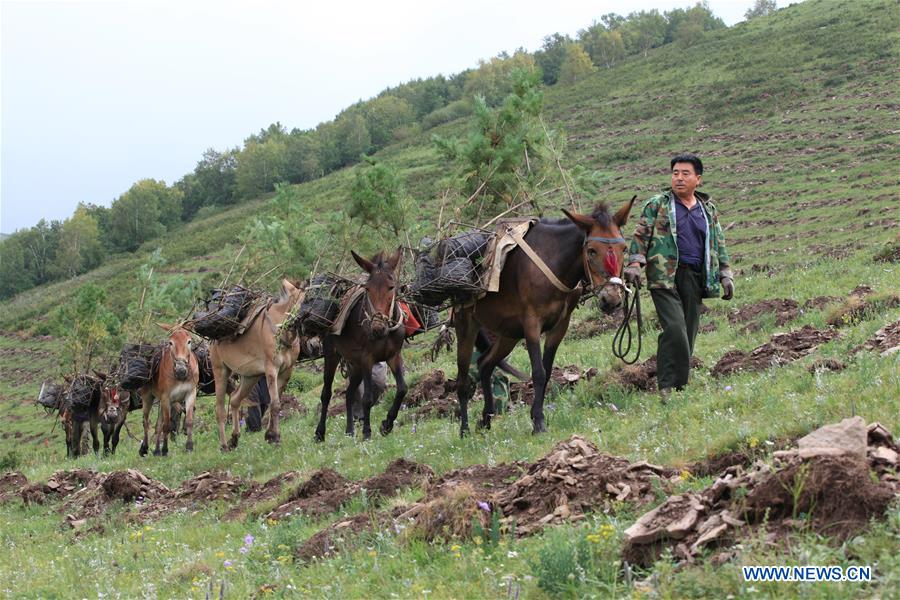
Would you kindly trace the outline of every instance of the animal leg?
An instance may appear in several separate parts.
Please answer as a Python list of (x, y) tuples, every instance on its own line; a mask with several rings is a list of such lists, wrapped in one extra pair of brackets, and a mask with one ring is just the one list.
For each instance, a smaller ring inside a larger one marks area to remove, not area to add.
[(526, 347), (528, 351), (532, 369), (532, 378), (535, 395), (531, 410), (531, 416), (533, 424), (533, 433), (537, 434), (545, 431), (543, 408), (544, 391), (546, 387), (546, 375), (542, 361), (540, 341), (540, 325), (535, 321), (529, 320), (525, 325)]
[[(349, 437), (354, 437), (355, 433), (355, 425), (354, 404), (359, 386), (363, 379), (356, 370), (352, 371), (348, 380), (348, 386), (345, 393), (346, 411), (346, 423), (345, 434)], [(359, 399), (360, 403), (364, 405), (365, 397)]]
[(261, 376), (241, 376), (239, 387), (230, 397), (230, 405), (232, 420), (232, 434), (229, 443), (229, 449), (235, 449), (238, 445), (240, 434), (240, 408), (243, 401), (248, 397), (252, 390), (256, 385), (260, 377)]
[(193, 424), (196, 396), (196, 387), (194, 390), (188, 394), (185, 403), (186, 408), (185, 415), (185, 419), (186, 435), (187, 439), (185, 449), (189, 452), (193, 451), (193, 439), (192, 435), (193, 431)]
[(230, 375), (230, 371), (224, 364), (217, 360), (218, 356), (211, 349), (216, 400), (216, 414), (217, 424), (220, 441), (220, 449), (227, 452), (228, 448), (225, 439), (225, 424), (226, 414), (225, 401)]
[(99, 420), (99, 416), (96, 411), (92, 411), (90, 417), (90, 431), (92, 439), (92, 445), (93, 451), (95, 455), (99, 455), (99, 451), (100, 445), (98, 433)]
[(143, 413), (143, 437), (141, 445), (139, 449), (139, 456), (143, 457), (147, 455), (149, 447), (148, 440), (149, 434), (150, 414), (153, 402), (153, 397), (150, 393), (150, 391), (145, 389), (141, 394)]
[(81, 440), (83, 433), (83, 422), (78, 421), (73, 418), (72, 427), (71, 456), (76, 459), (81, 453)]
[(387, 361), (395, 380), (396, 386), (396, 392), (393, 403), (388, 412), (386, 419), (382, 421), (380, 430), (382, 435), (386, 435), (391, 432), (408, 389), (407, 385), (404, 378), (404, 366), (401, 352), (399, 352)]
[(265, 437), (266, 441), (273, 444), (280, 444), (280, 438), (279, 416), (280, 408), (280, 389), (278, 383), (278, 369), (271, 363), (267, 365), (265, 376), (269, 394), (270, 402), (268, 411), (269, 415), (269, 422)]
[(368, 369), (364, 369), (362, 378), (364, 386), (363, 403), (364, 412), (363, 423), (363, 440), (371, 440), (371, 432), (370, 419), (371, 409), (374, 402), (374, 387), (372, 377), (372, 369), (370, 365)]
[(120, 434), (122, 428), (124, 424), (124, 418), (122, 418), (114, 425), (112, 429), (111, 450), (111, 454), (114, 456), (119, 442)]
[(571, 310), (545, 335), (544, 348), (542, 362), (546, 378), (545, 377), (544, 393), (542, 397), (546, 397), (546, 391), (549, 384), (556, 353), (567, 331), (571, 315)]
[(156, 429), (156, 446), (153, 452), (154, 456), (167, 456), (168, 431), (171, 425), (171, 401), (167, 393), (164, 392), (160, 399), (160, 408), (158, 416), (158, 421)]
[(491, 381), (493, 373), (498, 364), (505, 359), (514, 348), (518, 340), (511, 338), (498, 336), (492, 345), (487, 354), (483, 355), (479, 364), (479, 370), (480, 380), (484, 397), (484, 406), (480, 426), (486, 429), (490, 429), (492, 415), (495, 413), (494, 407), (493, 388)]
[(105, 423), (101, 425), (101, 431), (103, 435), (103, 451), (105, 457), (111, 454), (110, 443), (113, 431), (114, 425), (109, 425)]
[(467, 404), (474, 391), (474, 386), (469, 377), (469, 368), (478, 329), (474, 321), (471, 307), (456, 311), (454, 318), (457, 335), (457, 381), (456, 385), (459, 404), (460, 430), (460, 436), (464, 437), (469, 431), (467, 409)]
[[(323, 341), (324, 368), (323, 379), (323, 386), (321, 394), (321, 406), (319, 422), (315, 431), (315, 438), (317, 442), (321, 442), (325, 440), (327, 411), (332, 395), (332, 389), (334, 377), (338, 366), (338, 356), (329, 335)], [(348, 416), (352, 419), (352, 414)]]

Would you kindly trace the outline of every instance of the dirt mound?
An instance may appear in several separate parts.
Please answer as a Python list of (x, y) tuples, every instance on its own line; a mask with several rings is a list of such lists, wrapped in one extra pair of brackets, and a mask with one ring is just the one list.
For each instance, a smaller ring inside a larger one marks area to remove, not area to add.
[(392, 520), (404, 511), (404, 507), (399, 507), (391, 511), (381, 511), (374, 513), (362, 513), (346, 519), (341, 520), (318, 532), (294, 550), (294, 556), (298, 561), (307, 562), (317, 558), (323, 558), (331, 556), (345, 548), (351, 548), (359, 545), (361, 536), (365, 533), (381, 529), (389, 528)]
[(90, 469), (75, 469), (77, 470), (58, 471), (51, 476), (46, 483), (38, 482), (26, 485), (20, 490), (20, 495), (26, 504), (32, 503), (43, 504), (47, 496), (52, 496), (63, 498), (83, 488), (97, 476), (97, 472)]
[(259, 484), (255, 482), (232, 476), (226, 472), (214, 470), (202, 473), (182, 483), (175, 493), (175, 499), (184, 502), (206, 502), (220, 500), (232, 500), (239, 497), (244, 489)]
[(843, 298), (832, 296), (819, 296), (808, 300), (803, 304), (802, 309), (804, 310), (819, 310), (827, 306), (841, 301)]
[(495, 496), (495, 502), (502, 512), (505, 520), (515, 520), (517, 535), (528, 535), (549, 524), (581, 519), (588, 512), (602, 508), (614, 509), (614, 502), (630, 502), (645, 503), (653, 500), (653, 486), (661, 481), (660, 477), (674, 474), (669, 470), (645, 462), (631, 463), (625, 458), (602, 454), (595, 445), (579, 436), (574, 436), (568, 440), (558, 443), (549, 454), (531, 466), (526, 474)]
[(9, 471), (0, 476), (0, 502), (4, 502), (14, 497), (19, 496), (21, 489), (28, 484), (26, 476), (22, 473), (18, 471)]
[(427, 489), (426, 499), (433, 499), (443, 495), (461, 485), (467, 485), (471, 487), (474, 494), (482, 498), (486, 498), (498, 490), (504, 488), (517, 479), (525, 472), (529, 465), (524, 462), (513, 462), (494, 466), (480, 465), (475, 465), (451, 471), (431, 482)]
[(309, 409), (303, 404), (292, 394), (283, 394), (280, 398), (281, 407), (280, 408), (279, 419), (288, 419), (297, 416), (305, 416), (309, 413)]
[(169, 489), (161, 483), (146, 477), (140, 471), (130, 469), (123, 471), (118, 471), (98, 475), (88, 482), (86, 486), (66, 498), (60, 510), (67, 514), (66, 521), (72, 528), (79, 529), (85, 525), (88, 519), (97, 517), (105, 513), (108, 507), (120, 500), (126, 503), (134, 503), (139, 506), (167, 498), (171, 493)]
[[(670, 497), (664, 504), (647, 513), (625, 532), (624, 560), (648, 567), (668, 547), (679, 559), (691, 561), (708, 547), (728, 547), (741, 538), (756, 534), (763, 527), (770, 542), (776, 542), (802, 527), (842, 541), (863, 529), (871, 518), (881, 516), (900, 488), (900, 481), (894, 473), (898, 465), (897, 448), (889, 432), (876, 423), (867, 428), (859, 416), (820, 429), (797, 441), (798, 449), (775, 452), (772, 465), (759, 460), (746, 472), (739, 466), (728, 467), (711, 486), (698, 493), (689, 492)], [(874, 482), (869, 473), (870, 468), (875, 469), (879, 479)]]
[(598, 313), (594, 313), (587, 319), (574, 324), (570, 327), (566, 335), (568, 339), (585, 339), (595, 337), (605, 333), (616, 329), (621, 323), (623, 318), (622, 309), (615, 310), (612, 314)]
[(770, 299), (746, 305), (728, 315), (729, 322), (733, 324), (742, 323), (749, 323), (745, 328), (748, 331), (755, 331), (761, 329), (760, 317), (771, 314), (775, 314), (775, 326), (781, 326), (799, 317), (799, 304), (793, 299)]
[[(641, 363), (633, 365), (625, 365), (617, 363), (615, 367), (608, 374), (607, 382), (627, 388), (650, 392), (657, 390), (657, 358), (655, 354)], [(702, 367), (702, 363), (698, 357), (691, 357), (690, 364), (692, 369)]]
[(360, 481), (351, 481), (330, 469), (323, 469), (315, 473), (292, 493), (287, 502), (279, 506), (266, 515), (267, 519), (280, 520), (299, 514), (310, 516), (318, 516), (337, 511), (345, 503), (364, 489), (369, 498), (391, 497), (403, 488), (427, 482), (434, 475), (430, 467), (401, 458), (391, 462), (382, 474)]
[(252, 485), (243, 491), (239, 505), (225, 513), (224, 518), (230, 520), (237, 520), (243, 518), (246, 514), (254, 505), (271, 500), (281, 494), (282, 490), (287, 486), (292, 485), (299, 478), (299, 473), (295, 471), (290, 471), (274, 477), (262, 484)]
[[(564, 367), (553, 367), (551, 372), (547, 395), (553, 394), (554, 387), (560, 389), (572, 388), (581, 380), (591, 380), (598, 372), (596, 368), (592, 368), (585, 370), (576, 365), (568, 365)], [(509, 387), (510, 403), (520, 403), (530, 406), (534, 399), (534, 390), (533, 381), (529, 379), (525, 382), (512, 382)]]
[(865, 349), (877, 352), (882, 356), (887, 356), (900, 350), (900, 320), (885, 326), (878, 330), (873, 337), (868, 340), (861, 346), (856, 348), (854, 351)]
[(783, 365), (797, 360), (813, 351), (820, 345), (838, 337), (838, 332), (832, 329), (818, 330), (807, 324), (801, 329), (786, 333), (773, 335), (769, 342), (756, 348), (749, 353), (738, 350), (728, 351), (718, 362), (710, 372), (716, 377), (722, 377), (740, 371), (757, 371), (764, 370), (770, 367)]
[(839, 359), (829, 358), (827, 359), (819, 359), (815, 361), (806, 368), (812, 374), (820, 373), (825, 371), (840, 372), (846, 368), (846, 364)]
[(449, 396), (454, 390), (455, 382), (447, 380), (443, 370), (434, 370), (426, 375), (410, 389), (405, 398), (404, 403), (406, 407), (419, 407), (434, 399)]
[(404, 458), (399, 458), (392, 461), (382, 474), (374, 476), (363, 481), (360, 486), (365, 489), (370, 497), (389, 497), (394, 495), (400, 490), (404, 488), (426, 484), (435, 476), (432, 469), (426, 465), (410, 461)]

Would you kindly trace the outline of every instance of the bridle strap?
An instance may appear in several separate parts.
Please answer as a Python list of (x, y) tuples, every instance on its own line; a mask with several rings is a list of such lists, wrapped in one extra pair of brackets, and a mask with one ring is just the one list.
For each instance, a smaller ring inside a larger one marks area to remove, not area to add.
[(605, 237), (591, 236), (585, 238), (585, 245), (590, 241), (595, 241), (611, 245), (621, 243), (626, 243), (626, 240), (622, 237), (609, 238)]

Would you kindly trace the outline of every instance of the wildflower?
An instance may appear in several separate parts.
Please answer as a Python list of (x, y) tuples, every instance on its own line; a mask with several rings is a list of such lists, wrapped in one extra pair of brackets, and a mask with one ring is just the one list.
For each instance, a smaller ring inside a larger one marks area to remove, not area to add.
[(515, 551), (511, 551), (513, 550), (507, 552), (507, 557), (510, 558), (516, 558), (518, 555), (519, 554)]
[(244, 544), (249, 547), (249, 546), (253, 544), (255, 537), (251, 534), (247, 534), (244, 539)]
[(759, 440), (755, 437), (751, 437), (749, 441), (749, 446), (752, 450), (753, 449), (757, 447), (759, 443)]
[(727, 392), (729, 392), (733, 390), (733, 387), (730, 385), (726, 385), (724, 389)]
[(478, 546), (480, 546), (482, 542), (482, 538), (478, 537), (475, 537), (473, 541)]
[(373, 558), (377, 556), (377, 551), (373, 550), (368, 551), (368, 555)]
[(275, 526), (277, 523), (278, 522), (274, 519), (270, 518), (265, 522), (270, 526)]
[(214, 555), (218, 558), (223, 558), (225, 555), (226, 554), (222, 551), (218, 552)]
[(223, 566), (227, 567), (231, 567), (232, 565), (232, 561), (228, 560), (226, 560), (223, 562)]
[(245, 554), (249, 552), (249, 548), (245, 547), (247, 546), (242, 546), (239, 550), (239, 551), (241, 554)]
[(477, 505), (478, 507), (486, 512), (490, 513), (491, 512), (491, 508), (489, 503), (481, 501), (477, 501)]
[(451, 546), (451, 551), (454, 552), (458, 552), (461, 550), (461, 546), (455, 544)]
[(690, 480), (693, 476), (691, 472), (687, 469), (683, 469), (680, 473), (680, 478), (681, 476), (682, 480), (686, 481)]

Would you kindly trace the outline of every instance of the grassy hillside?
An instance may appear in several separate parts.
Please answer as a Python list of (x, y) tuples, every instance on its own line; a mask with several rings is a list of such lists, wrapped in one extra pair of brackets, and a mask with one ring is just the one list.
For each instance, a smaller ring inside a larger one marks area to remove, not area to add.
[[(765, 18), (708, 35), (688, 50), (670, 45), (598, 74), (572, 88), (549, 88), (545, 97), (545, 120), (567, 135), (566, 161), (603, 172), (610, 179), (601, 199), (618, 205), (636, 193), (643, 197), (667, 183), (668, 157), (685, 149), (705, 158), (704, 190), (718, 202), (737, 276), (735, 301), (710, 300), (695, 353), (701, 362), (689, 387), (663, 407), (654, 394), (617, 384), (624, 376), (610, 349), (611, 332), (598, 333), (600, 317), (589, 305), (578, 310), (556, 364), (598, 368), (600, 376), (554, 392), (547, 407), (549, 435), (531, 437), (527, 411), (520, 408), (497, 418), (491, 431), (459, 440), (457, 422), (435, 417), (413, 421), (407, 409), (393, 435), (366, 443), (343, 437), (343, 415), (331, 418), (325, 444), (312, 443), (321, 377), (313, 364), (300, 365), (288, 388), (310, 412), (284, 421), (280, 448), (269, 447), (259, 435), (244, 435), (236, 453), (219, 453), (211, 398), (200, 398), (195, 453), (185, 454), (180, 441), (167, 458), (137, 459), (137, 443), (125, 434), (117, 456), (66, 461), (60, 430), (31, 403), (42, 381), (62, 364), (59, 340), (38, 334), (49, 311), (70, 300), (82, 281), (105, 286), (112, 309), (120, 312), (139, 295), (133, 272), (159, 244), (169, 261), (167, 272), (193, 272), (206, 283), (219, 282), (241, 244), (235, 242), (249, 219), (269, 211), (267, 197), (208, 217), (75, 280), (29, 291), (0, 306), (0, 469), (20, 469), (30, 481), (44, 481), (59, 468), (88, 468), (106, 472), (134, 468), (171, 488), (205, 471), (221, 469), (240, 479), (260, 481), (294, 470), (300, 482), (325, 466), (352, 480), (373, 476), (399, 456), (429, 465), (438, 475), (463, 466), (536, 460), (572, 433), (582, 435), (604, 452), (695, 472), (666, 493), (702, 489), (713, 480), (694, 464), (732, 452), (767, 459), (771, 450), (821, 425), (855, 414), (900, 433), (898, 356), (857, 349), (883, 327), (900, 319), (897, 262), (875, 262), (875, 254), (898, 237), (897, 150), (900, 100), (895, 81), (900, 44), (900, 12), (892, 0), (849, 3), (809, 1)], [(496, 549), (464, 539), (439, 542), (405, 541), (391, 531), (345, 536), (349, 547), (335, 557), (307, 564), (295, 557), (295, 549), (328, 524), (418, 500), (424, 491), (414, 485), (383, 501), (358, 493), (331, 513), (272, 521), (261, 516), (278, 501), (272, 498), (243, 518), (225, 519), (236, 498), (191, 504), (145, 524), (127, 519), (136, 507), (120, 501), (78, 530), (65, 524), (66, 504), (26, 505), (17, 499), (0, 503), (4, 555), (0, 559), (0, 590), (7, 596), (69, 597), (98, 595), (203, 597), (225, 588), (224, 596), (427, 597), (496, 597), (595, 596), (726, 597), (754, 593), (775, 597), (890, 597), (900, 585), (900, 507), (895, 503), (885, 518), (842, 545), (800, 526), (788, 544), (774, 546), (759, 538), (745, 540), (740, 557), (718, 567), (710, 560), (678, 566), (668, 557), (630, 579), (619, 569), (622, 532), (649, 507), (625, 503), (520, 540), (504, 535)], [(806, 326), (825, 331), (836, 322), (838, 335), (796, 361), (768, 369), (716, 377), (709, 372), (728, 351), (755, 349), (773, 336)], [(447, 168), (430, 146), (430, 132), (379, 154), (403, 173), (421, 224), (436, 221), (441, 179)], [(867, 584), (748, 584), (741, 579), (740, 564), (873, 564), (876, 580)], [(299, 187), (313, 247), (325, 245), (328, 218), (345, 206), (353, 172), (343, 171)], [(427, 357), (432, 338), (425, 335), (404, 352), (413, 385), (437, 368), (454, 377), (453, 356)], [(589, 541), (595, 571), (573, 572), (562, 558)], [(644, 359), (656, 351), (653, 305), (645, 295)], [(777, 300), (796, 302), (786, 316), (766, 307)], [(463, 135), (465, 122), (441, 126), (441, 135)], [(842, 363), (841, 370), (810, 369), (827, 358)], [(862, 300), (846, 300), (861, 285), (874, 290)], [(526, 369), (527, 354), (517, 347), (511, 362)], [(360, 250), (374, 250), (376, 239), (361, 238)], [(138, 414), (129, 418), (132, 433), (140, 431)], [(378, 420), (386, 409), (383, 403), (372, 412)]]

